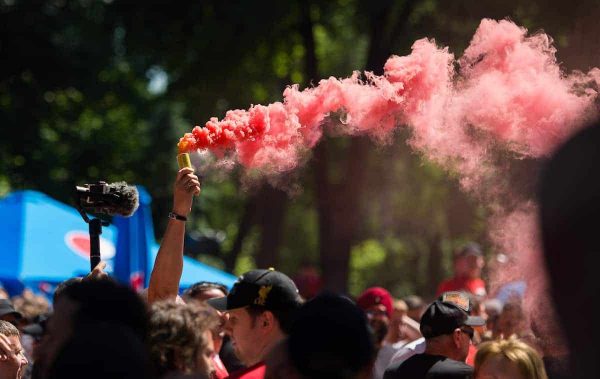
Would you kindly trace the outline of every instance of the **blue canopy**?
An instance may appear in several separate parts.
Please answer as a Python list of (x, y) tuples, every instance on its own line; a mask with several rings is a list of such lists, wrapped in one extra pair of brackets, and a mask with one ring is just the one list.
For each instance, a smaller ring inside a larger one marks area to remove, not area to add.
[[(19, 191), (11, 194), (0, 201), (0, 240), (2, 244), (0, 258), (0, 282), (18, 282), (29, 285), (38, 282), (56, 283), (71, 277), (87, 274), (90, 270), (89, 255), (89, 233), (88, 226), (76, 209), (53, 199), (42, 193), (34, 191)], [(116, 252), (117, 230), (114, 226), (104, 227), (101, 237), (101, 249), (102, 257), (108, 264), (107, 271), (112, 273), (112, 263)]]
[[(197, 282), (202, 281), (221, 283), (230, 289), (237, 279), (237, 277), (213, 267), (198, 261), (188, 256), (184, 256), (183, 259), (184, 262), (182, 276), (180, 282), (180, 288), (183, 289), (188, 287)], [(151, 252), (152, 256), (151, 260), (153, 263), (159, 248), (159, 244), (155, 244)]]
[[(55, 200), (42, 193), (34, 191), (17, 191), (0, 200), (0, 239), (2, 243), (0, 257), (0, 281), (9, 287), (17, 288), (25, 285), (35, 288), (38, 283), (58, 283), (71, 277), (86, 275), (89, 271), (89, 237), (88, 226), (76, 209)], [(158, 249), (154, 236), (151, 214), (151, 197), (144, 188), (137, 186), (140, 197), (140, 206), (131, 218), (115, 217), (111, 226), (103, 227), (100, 248), (103, 260), (107, 262), (107, 271), (124, 283), (128, 283), (138, 288), (147, 286), (150, 274)], [(217, 281), (231, 288), (237, 277), (184, 256), (184, 266), (181, 288), (185, 288), (197, 281)]]
[[(159, 245), (155, 242), (151, 210), (152, 199), (143, 186), (137, 186), (139, 197), (139, 209), (130, 217), (114, 217), (113, 224), (118, 227), (119, 236), (115, 266), (115, 274), (120, 280), (131, 283), (134, 288), (142, 283), (147, 287), (152, 268), (158, 251)], [(186, 256), (184, 256), (184, 263), (182, 277), (180, 281), (180, 289), (186, 288), (195, 283), (201, 281), (219, 282), (230, 288), (237, 278), (230, 274)], [(129, 255), (119, 253), (122, 251), (130, 251)]]

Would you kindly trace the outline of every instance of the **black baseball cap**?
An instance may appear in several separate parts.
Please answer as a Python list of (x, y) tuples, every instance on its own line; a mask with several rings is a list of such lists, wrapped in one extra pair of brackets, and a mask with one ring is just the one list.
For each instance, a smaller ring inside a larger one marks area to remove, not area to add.
[(420, 328), (421, 333), (426, 339), (451, 333), (456, 329), (462, 326), (482, 326), (486, 324), (483, 318), (469, 315), (470, 309), (469, 297), (459, 292), (449, 292), (444, 294), (427, 308), (421, 319)]
[(2, 317), (13, 314), (17, 319), (21, 319), (22, 317), (21, 313), (15, 310), (15, 309), (9, 300), (4, 299), (0, 299), (0, 317)]
[(260, 269), (247, 272), (238, 278), (231, 290), (229, 294), (225, 297), (209, 299), (207, 303), (217, 310), (226, 311), (253, 305), (261, 306), (268, 310), (276, 310), (280, 309), (284, 310), (290, 307), (296, 307), (301, 301), (297, 287), (291, 279), (284, 274), (273, 269)]

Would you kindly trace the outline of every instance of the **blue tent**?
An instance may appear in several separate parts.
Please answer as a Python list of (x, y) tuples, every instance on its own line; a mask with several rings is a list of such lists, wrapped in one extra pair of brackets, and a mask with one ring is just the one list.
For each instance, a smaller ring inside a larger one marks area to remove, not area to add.
[[(186, 288), (199, 281), (203, 281), (214, 282), (223, 284), (227, 287), (230, 288), (237, 279), (236, 277), (228, 273), (200, 262), (188, 256), (183, 257), (184, 263), (182, 275), (180, 282), (180, 288), (182, 289)], [(152, 257), (151, 261), (153, 262), (160, 246), (156, 243), (151, 251)]]
[[(36, 191), (19, 191), (11, 194), (0, 201), (0, 240), (2, 244), (0, 256), (0, 281), (15, 292), (19, 292), (23, 285), (35, 288), (39, 282), (57, 283), (71, 277), (84, 275), (89, 272), (89, 238), (88, 227), (77, 210)], [(133, 216), (128, 218), (115, 217), (111, 226), (103, 227), (101, 238), (101, 249), (102, 257), (107, 263), (107, 271), (113, 275), (120, 281), (139, 288), (147, 286), (152, 267), (158, 248), (154, 238), (150, 206), (151, 198), (144, 188), (138, 187), (140, 195), (140, 206)], [(218, 281), (230, 287), (236, 279), (234, 276), (185, 256), (181, 287), (184, 288), (197, 281)]]
[[(119, 236), (117, 250), (117, 255), (115, 259), (115, 275), (124, 282), (128, 282), (134, 286), (138, 286), (142, 283), (147, 286), (152, 268), (158, 251), (159, 245), (155, 242), (151, 211), (151, 197), (143, 186), (137, 186), (139, 197), (139, 209), (130, 217), (114, 217), (113, 222), (119, 231)], [(184, 264), (182, 276), (180, 282), (180, 288), (186, 288), (195, 282), (202, 281), (219, 282), (230, 288), (237, 278), (232, 275), (188, 257), (184, 255)], [(129, 255), (119, 253), (122, 251), (131, 251)]]
[[(0, 258), (0, 281), (11, 286), (22, 284), (34, 286), (39, 282), (57, 283), (71, 277), (89, 273), (89, 235), (88, 226), (77, 210), (53, 199), (42, 193), (34, 191), (19, 191), (11, 194), (0, 201), (0, 238), (2, 242)], [(108, 263), (107, 271), (112, 272), (112, 263), (116, 252), (117, 230), (114, 226), (104, 227), (101, 237), (101, 251), (103, 259)]]

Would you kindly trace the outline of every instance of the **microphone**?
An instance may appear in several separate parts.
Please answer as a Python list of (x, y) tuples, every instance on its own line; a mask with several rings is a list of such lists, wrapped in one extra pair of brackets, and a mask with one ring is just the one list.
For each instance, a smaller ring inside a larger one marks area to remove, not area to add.
[(101, 181), (91, 184), (85, 184), (82, 186), (76, 186), (76, 195), (79, 206), (87, 212), (94, 214), (102, 214), (111, 216), (118, 215), (128, 217), (132, 215), (137, 209), (139, 205), (139, 195), (135, 186), (130, 186), (125, 182), (108, 183)]

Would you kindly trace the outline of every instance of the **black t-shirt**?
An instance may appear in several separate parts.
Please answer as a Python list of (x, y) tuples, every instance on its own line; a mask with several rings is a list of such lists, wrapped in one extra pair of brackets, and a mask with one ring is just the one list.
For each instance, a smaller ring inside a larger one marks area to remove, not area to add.
[(387, 369), (384, 375), (384, 379), (427, 379), (440, 378), (463, 379), (469, 379), (473, 377), (473, 368), (463, 363), (443, 356), (426, 354), (419, 354), (411, 357), (405, 361), (399, 364), (394, 364)]

